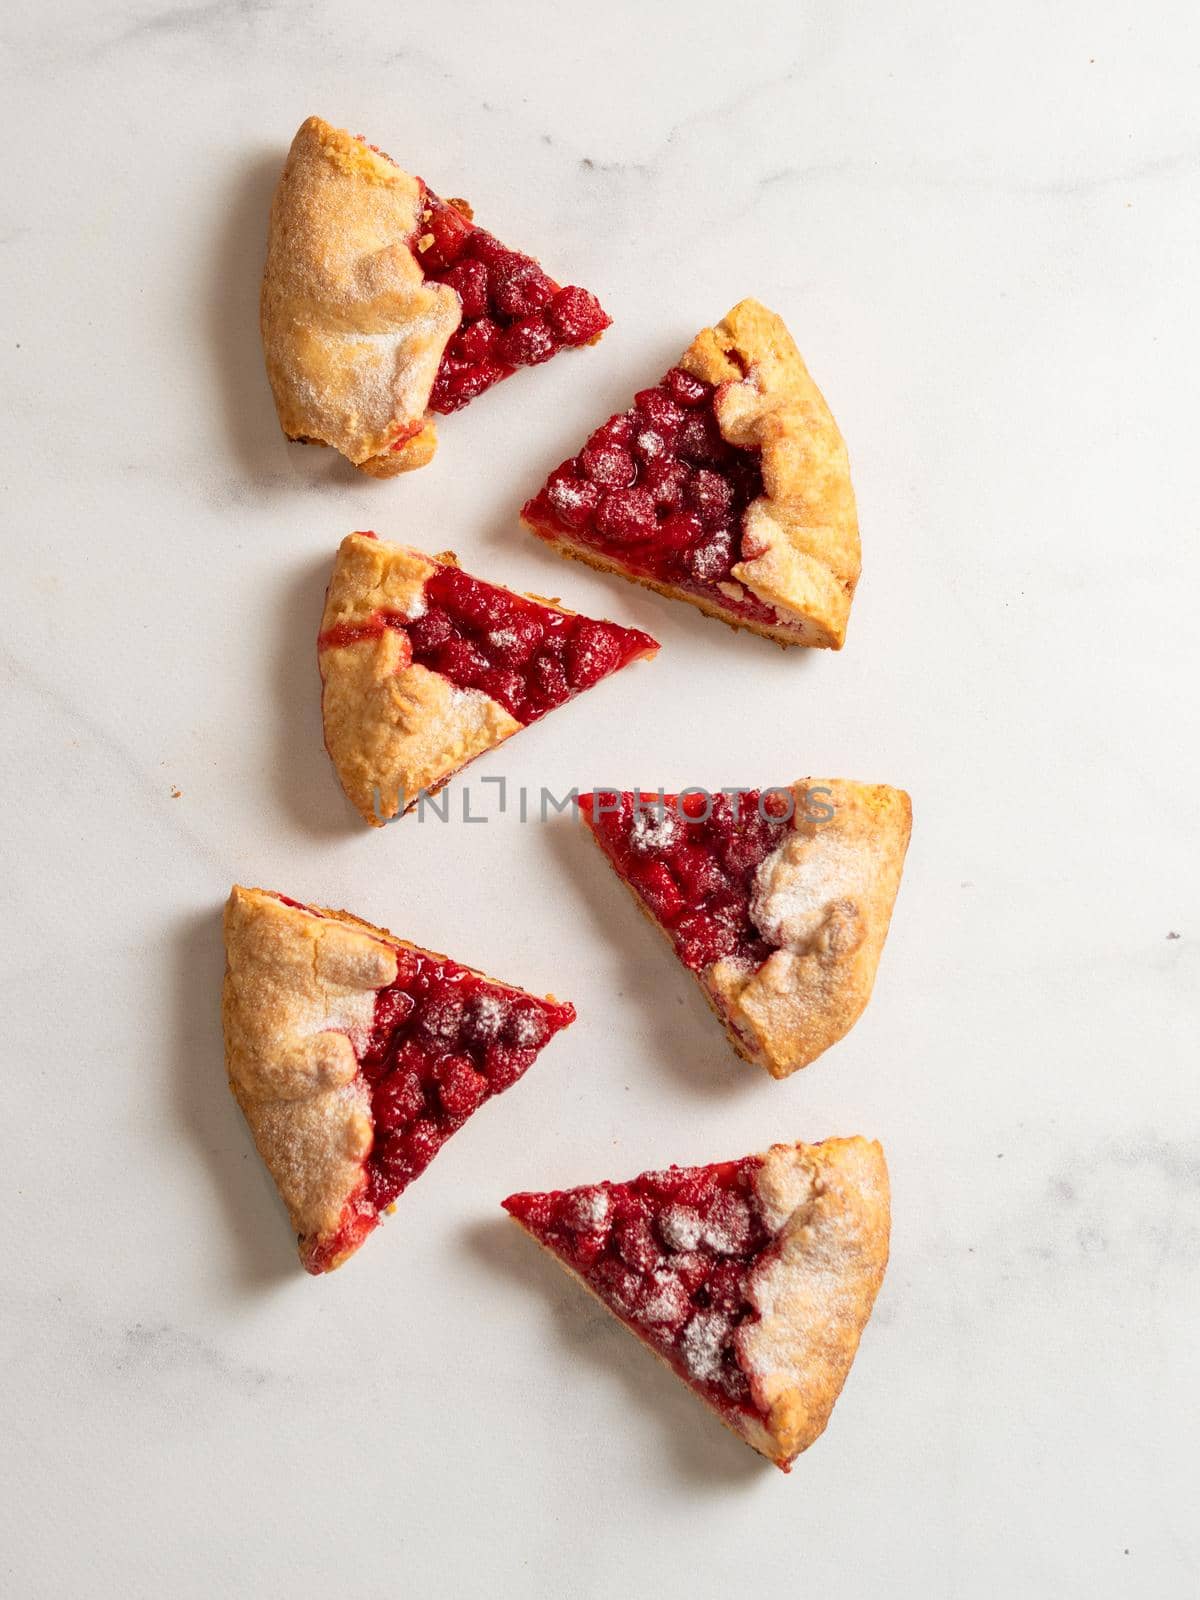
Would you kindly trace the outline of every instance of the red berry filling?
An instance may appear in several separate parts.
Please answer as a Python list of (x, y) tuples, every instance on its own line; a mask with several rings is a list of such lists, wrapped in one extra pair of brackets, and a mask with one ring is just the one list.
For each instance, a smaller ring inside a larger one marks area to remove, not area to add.
[[(376, 993), (370, 1034), (357, 1049), (358, 1070), (371, 1089), (374, 1137), (365, 1165), (363, 1190), (343, 1211), (338, 1230), (310, 1252), (305, 1265), (314, 1273), (325, 1271), (354, 1250), (379, 1223), (379, 1215), (421, 1174), (442, 1146), (486, 1099), (514, 1085), (553, 1036), (577, 1018), (570, 1002), (555, 1003), (496, 983), (448, 959), (417, 949), (396, 945), (397, 976), (394, 982)], [(278, 893), (280, 903), (320, 919), (328, 913)]]
[(561, 1257), (616, 1314), (718, 1408), (758, 1412), (738, 1356), (737, 1328), (759, 1316), (748, 1295), (748, 1275), (771, 1243), (754, 1194), (754, 1179), (762, 1158), (749, 1156), (741, 1161), (647, 1173), (626, 1184), (604, 1183), (563, 1192), (514, 1194), (502, 1203), (537, 1239)]
[(402, 948), (397, 950), (398, 972), (395, 983), (377, 993), (371, 1036), (359, 1056), (360, 1071), (371, 1085), (376, 1138), (368, 1161), (368, 1200), (379, 1211), (388, 1205), (421, 1173), (444, 1143), (486, 1099), (516, 1083), (554, 1033), (572, 1021), (575, 1009), (502, 988), (451, 961)]
[(343, 626), (328, 631), (319, 642), (321, 648), (342, 646), (379, 635), (385, 627), (408, 633), (413, 661), (445, 676), (462, 689), (479, 689), (501, 704), (517, 721), (527, 725), (635, 659), (656, 653), (658, 643), (641, 631), (562, 612), (484, 582), (449, 564), (440, 566), (425, 584), (425, 613), (411, 621), (397, 614), (383, 614), (360, 626)]
[[(580, 454), (562, 463), (522, 512), (526, 521), (546, 538), (563, 537), (616, 558), (629, 573), (694, 593), (709, 592), (718, 584), (732, 581), (732, 568), (742, 557), (742, 519), (749, 504), (764, 492), (759, 452), (732, 447), (720, 434), (715, 409), (717, 388), (674, 367), (657, 387), (639, 391), (630, 410), (615, 415), (593, 432)], [(733, 598), (721, 593), (721, 604), (763, 621), (772, 618), (771, 610), (753, 597)]]
[(524, 1073), (550, 1038), (576, 1018), (570, 1003), (555, 1004), (495, 984), (449, 960), (402, 947), (397, 949), (396, 982), (377, 992), (370, 1036), (358, 1055), (359, 1071), (371, 1088), (374, 1140), (366, 1161), (364, 1190), (345, 1210), (337, 1234), (326, 1240), (308, 1264), (317, 1273), (358, 1245), (378, 1223), (379, 1215), (424, 1171), (438, 1151), (484, 1101), (512, 1086)]
[(432, 410), (444, 413), (457, 410), (519, 367), (538, 365), (564, 349), (594, 342), (611, 323), (594, 295), (577, 286), (559, 287), (531, 256), (509, 249), (472, 221), (462, 202), (445, 202), (426, 188), (419, 234), (413, 250), (427, 278), (452, 286), (462, 303), (462, 320), (443, 357), (429, 401)]
[(712, 795), (696, 792), (682, 796), (604, 792), (580, 796), (578, 803), (586, 821), (618, 871), (670, 933), (682, 962), (696, 972), (725, 956), (758, 968), (773, 948), (759, 934), (750, 915), (755, 873), (763, 860), (782, 843), (791, 810), (789, 795), (772, 791)]

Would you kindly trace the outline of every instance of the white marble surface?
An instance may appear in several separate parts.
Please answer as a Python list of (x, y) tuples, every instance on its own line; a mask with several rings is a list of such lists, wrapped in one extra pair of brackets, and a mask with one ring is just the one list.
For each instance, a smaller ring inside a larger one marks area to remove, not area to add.
[[(5, 10), (2, 395), (6, 524), (3, 1002), (6, 1022), (0, 1584), (13, 1597), (289, 1595), (737, 1596), (1191, 1596), (1198, 1591), (1196, 1472), (1200, 1137), (1197, 1112), (1197, 246), (1200, 241), (1200, 29), (1194, 4), (747, 4), (467, 5), (413, 7), (11, 0)], [(311, 644), (330, 553), (345, 530), (371, 525), (656, 632), (663, 656), (517, 739), (487, 770), (531, 785), (767, 782), (826, 771), (905, 784), (915, 796), (915, 840), (874, 1003), (850, 1039), (782, 1086), (737, 1066), (688, 981), (577, 832), (561, 824), (362, 829), (343, 804), (321, 748)], [(579, 1006), (580, 1022), (515, 1091), (473, 1120), (349, 1269), (321, 1282), (298, 1271), (284, 1215), (222, 1082), (219, 907), (234, 878), (334, 902)], [(895, 1182), (894, 1261), (830, 1431), (786, 1480), (750, 1455), (497, 1218), (502, 1194), (857, 1129), (884, 1138)], [(254, 319), (266, 204), (290, 133), (309, 111), (364, 131), (550, 265), (600, 290), (617, 321), (601, 347), (513, 381), (446, 427), (434, 467), (386, 485), (281, 441), (262, 374)], [(751, 292), (785, 312), (852, 446), (866, 563), (845, 654), (800, 660), (544, 553), (514, 525), (514, 507), (589, 426), (662, 370), (693, 330)]]

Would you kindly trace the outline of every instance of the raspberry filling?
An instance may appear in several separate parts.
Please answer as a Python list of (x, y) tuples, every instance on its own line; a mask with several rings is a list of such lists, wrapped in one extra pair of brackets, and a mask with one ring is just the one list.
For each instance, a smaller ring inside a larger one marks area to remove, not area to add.
[[(398, 973), (393, 983), (377, 991), (369, 1035), (356, 1049), (359, 1075), (370, 1085), (374, 1141), (365, 1163), (363, 1190), (344, 1208), (337, 1231), (312, 1248), (305, 1265), (314, 1274), (325, 1271), (352, 1250), (378, 1225), (380, 1215), (425, 1169), (444, 1144), (486, 1100), (515, 1084), (553, 1036), (577, 1019), (573, 1004), (552, 1002), (494, 982), (452, 960), (406, 946), (394, 946)], [(289, 907), (321, 919), (328, 913), (279, 893), (274, 897)]]
[(444, 1143), (485, 1100), (515, 1084), (554, 1034), (575, 1019), (572, 1005), (557, 1005), (495, 984), (452, 962), (400, 947), (396, 981), (377, 994), (370, 1038), (358, 1057), (361, 1073), (371, 1085), (376, 1140), (368, 1160), (368, 1197), (377, 1210), (388, 1206), (421, 1173)]
[(615, 867), (674, 940), (679, 958), (695, 972), (726, 956), (757, 970), (774, 948), (763, 939), (750, 916), (755, 875), (761, 862), (783, 842), (790, 815), (789, 795), (773, 791), (666, 796), (602, 791), (577, 798), (582, 815)]
[(377, 1225), (380, 1216), (425, 1169), (445, 1143), (485, 1101), (515, 1084), (553, 1035), (576, 1019), (572, 1004), (555, 1004), (496, 984), (447, 959), (403, 947), (396, 948), (397, 980), (377, 993), (369, 1037), (358, 1053), (359, 1072), (370, 1086), (375, 1139), (365, 1164), (365, 1189), (345, 1208), (336, 1236), (323, 1242), (309, 1266), (316, 1273), (354, 1247)]
[(606, 1183), (564, 1191), (514, 1194), (503, 1202), (505, 1209), (579, 1275), (591, 1290), (655, 1351), (718, 1408), (762, 1414), (739, 1358), (737, 1331), (742, 1324), (759, 1319), (749, 1293), (749, 1276), (771, 1243), (756, 1200), (753, 1183), (762, 1158), (750, 1156), (739, 1161), (647, 1173), (627, 1183)]
[[(608, 555), (630, 574), (698, 594), (710, 594), (720, 583), (735, 584), (731, 569), (742, 557), (742, 521), (748, 505), (764, 492), (759, 452), (732, 446), (721, 435), (714, 406), (720, 390), (676, 366), (656, 387), (639, 391), (630, 410), (615, 415), (591, 434), (582, 452), (562, 463), (521, 513), (528, 524), (543, 537), (566, 540)], [(720, 593), (722, 607), (766, 620), (774, 617), (771, 609), (747, 593), (741, 598)]]
[(501, 704), (519, 723), (529, 724), (637, 658), (655, 654), (658, 643), (641, 631), (560, 611), (486, 583), (451, 565), (441, 565), (425, 584), (425, 612), (411, 620), (397, 613), (381, 613), (365, 624), (334, 627), (320, 637), (319, 648), (343, 646), (381, 634), (386, 627), (407, 634), (414, 662), (449, 678), (460, 689), (479, 689)]
[(518, 368), (543, 363), (563, 349), (595, 342), (611, 322), (594, 295), (578, 286), (559, 286), (531, 256), (510, 249), (472, 222), (470, 209), (463, 200), (444, 201), (425, 187), (419, 233), (412, 246), (426, 278), (452, 286), (462, 305), (462, 322), (446, 348), (430, 397), (430, 409), (442, 413), (456, 411)]

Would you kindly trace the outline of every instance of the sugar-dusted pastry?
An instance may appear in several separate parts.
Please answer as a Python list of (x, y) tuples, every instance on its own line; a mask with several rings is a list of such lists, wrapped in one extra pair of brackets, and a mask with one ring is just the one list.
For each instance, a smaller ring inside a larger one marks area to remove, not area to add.
[(310, 116), (294, 138), (272, 205), (261, 304), (261, 322), (267, 369), (283, 431), (290, 439), (331, 445), (364, 471), (381, 477), (427, 464), (436, 449), (435, 414), (455, 411), (517, 369), (542, 363), (563, 349), (596, 342), (611, 321), (593, 294), (577, 286), (559, 286), (532, 257), (510, 249), (474, 223), (471, 207), (461, 199), (444, 200), (365, 140)]
[(692, 971), (739, 1055), (781, 1078), (810, 1063), (854, 1026), (870, 997), (900, 881), (911, 828), (911, 803), (905, 791), (840, 779), (809, 778), (777, 789), (684, 793), (681, 797), (601, 791), (578, 798), (583, 820), (647, 915), (666, 932), (683, 964)]
[(840, 432), (781, 318), (754, 300), (743, 300), (718, 324), (701, 332), (659, 384), (637, 392), (632, 406), (595, 429), (578, 454), (562, 463), (521, 513), (528, 528), (562, 553), (623, 576), (785, 645), (842, 648), (861, 561), (857, 516), (847, 454)]
[(760, 1154), (700, 1167), (672, 1167), (623, 1182), (602, 1182), (566, 1191), (512, 1194), (503, 1204), (520, 1225), (699, 1396), (734, 1433), (784, 1470), (823, 1432), (850, 1368), (885, 1272), (890, 1224), (888, 1173), (880, 1145), (857, 1137), (812, 1144), (777, 1144)]
[(530, 995), (347, 914), (299, 903), (279, 894), (234, 886), (226, 906), (223, 1014), (228, 1081), (289, 1212), (303, 1265), (314, 1275), (337, 1267), (358, 1249), (399, 1197), (479, 1106), (520, 1079), (552, 1036), (575, 1020), (572, 1005)]
[(345, 792), (367, 822), (378, 826), (418, 804), (422, 793), (432, 794), (471, 761), (633, 661), (655, 656), (658, 642), (638, 630), (572, 613), (557, 603), (511, 591), (464, 572), (450, 553), (433, 556), (359, 532), (341, 542), (330, 583), (318, 642), (325, 743)]

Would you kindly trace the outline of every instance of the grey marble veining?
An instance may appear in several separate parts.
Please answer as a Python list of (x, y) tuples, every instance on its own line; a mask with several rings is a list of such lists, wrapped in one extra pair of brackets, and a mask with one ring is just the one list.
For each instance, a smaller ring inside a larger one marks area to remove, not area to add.
[[(25, 1597), (400, 1594), (722, 1597), (754, 1591), (886, 1597), (1189, 1600), (1200, 1588), (1195, 1482), (1200, 1308), (1200, 854), (1197, 850), (1197, 264), (1200, 259), (1200, 19), (1192, 5), (750, 4), (397, 8), (307, 3), (13, 0), (0, 23), (7, 145), (0, 199), (0, 407), (6, 546), (3, 763), (6, 1285), (0, 1311), (3, 1590)], [(772, 783), (821, 772), (903, 784), (914, 794), (914, 840), (874, 999), (855, 1032), (799, 1078), (775, 1085), (740, 1068), (687, 980), (567, 821), (362, 829), (346, 809), (322, 751), (312, 643), (333, 547), (363, 527), (457, 552), (480, 571), (653, 632), (662, 656), (514, 740), (488, 770), (531, 786)], [(318, 1283), (299, 1272), (283, 1211), (223, 1083), (219, 906), (234, 879), (341, 906), (578, 1007), (580, 1022), (514, 1092), (473, 1119), (348, 1269)], [(892, 1264), (830, 1430), (786, 1479), (761, 1466), (499, 1218), (503, 1194), (857, 1130), (884, 1139), (895, 1189)], [(310, 111), (362, 131), (560, 275), (595, 287), (615, 318), (602, 344), (515, 379), (447, 423), (433, 467), (383, 484), (281, 440), (261, 367), (256, 311), (267, 203), (289, 137)], [(842, 655), (800, 660), (545, 552), (515, 526), (515, 507), (592, 426), (663, 371), (697, 328), (752, 293), (784, 312), (849, 441), (864, 537), (864, 575)]]

